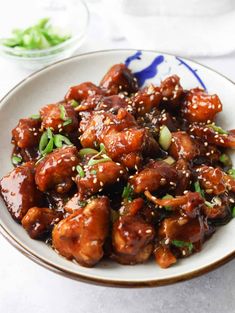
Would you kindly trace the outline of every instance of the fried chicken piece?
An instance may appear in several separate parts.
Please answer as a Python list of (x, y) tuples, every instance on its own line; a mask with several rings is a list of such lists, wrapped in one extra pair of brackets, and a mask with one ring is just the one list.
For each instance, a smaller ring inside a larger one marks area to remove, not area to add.
[(92, 166), (88, 166), (84, 171), (84, 178), (77, 174), (76, 181), (81, 199), (88, 197), (104, 189), (105, 188), (118, 182), (123, 178), (126, 172), (122, 165), (116, 163), (110, 160), (110, 161), (103, 162), (96, 164)]
[(9, 212), (16, 221), (20, 222), (29, 209), (34, 206), (40, 205), (43, 201), (42, 195), (37, 188), (35, 182), (34, 178), (35, 174), (34, 169), (34, 162), (28, 162), (14, 169), (7, 175), (2, 178), (0, 182), (0, 192)]
[(169, 149), (169, 153), (173, 158), (177, 160), (182, 158), (183, 159), (187, 161), (189, 161), (196, 157), (200, 152), (197, 144), (186, 132), (182, 131), (177, 131), (179, 132), (173, 132), (172, 135), (172, 142)]
[(216, 95), (208, 95), (204, 90), (197, 88), (188, 91), (185, 97), (183, 105), (181, 111), (182, 117), (186, 119), (187, 121), (191, 123), (196, 122), (201, 123), (205, 123), (209, 121), (211, 122), (214, 121), (216, 114), (222, 111), (222, 105), (220, 100), (218, 96)]
[(117, 65), (113, 65), (105, 75), (102, 80), (101, 79), (100, 86), (101, 88), (106, 90), (107, 95), (115, 95), (121, 92), (126, 92), (129, 94), (136, 92), (138, 90), (138, 86), (137, 81), (133, 74), (131, 72), (126, 66), (125, 64), (115, 64)]
[(39, 130), (41, 126), (41, 122), (40, 119), (24, 118), (26, 119), (20, 119), (18, 124), (17, 125), (12, 131), (12, 140), (16, 146), (17, 145), (20, 148), (30, 148), (38, 146), (41, 134)]
[(65, 146), (55, 150), (51, 153), (47, 155), (36, 165), (36, 169), (35, 180), (38, 187), (41, 191), (45, 192), (45, 191), (53, 189), (59, 193), (65, 193), (69, 191), (73, 184), (72, 177), (75, 177), (75, 167), (79, 164), (79, 159), (78, 152), (75, 146)]
[(62, 218), (62, 214), (60, 214), (48, 208), (33, 207), (28, 210), (26, 214), (23, 218), (22, 221), (22, 225), (32, 239), (39, 239), (43, 238), (43, 236), (49, 233), (52, 229), (54, 224), (58, 222)]
[(78, 121), (75, 110), (74, 109), (70, 104), (62, 103), (58, 103), (54, 104), (50, 104), (44, 107), (40, 110), (40, 114), (42, 119), (42, 127), (45, 128), (51, 128), (56, 132), (61, 132), (70, 133), (78, 129)]
[(205, 192), (209, 194), (218, 195), (222, 194), (227, 191), (231, 190), (231, 191), (235, 192), (235, 179), (234, 179), (229, 175), (224, 172), (219, 168), (212, 168), (214, 167), (204, 165), (196, 168), (195, 174), (201, 186), (205, 191)]
[(172, 166), (163, 161), (156, 161), (149, 163), (143, 170), (133, 176), (129, 181), (130, 185), (132, 186), (135, 193), (142, 193), (147, 190), (152, 191), (157, 191), (159, 188), (164, 187), (176, 186), (177, 178), (177, 174), (176, 169)]
[(53, 246), (60, 254), (68, 259), (74, 259), (83, 266), (90, 267), (94, 266), (98, 262), (100, 261), (103, 256), (103, 246), (108, 234), (109, 229), (110, 207), (108, 198), (104, 196), (92, 200), (83, 208), (78, 209), (71, 215), (59, 222), (54, 228), (52, 235)]
[(141, 217), (136, 216), (124, 215), (125, 216), (120, 216), (118, 220), (114, 223), (112, 232), (113, 258), (118, 262), (122, 264), (133, 264), (142, 263), (148, 260), (153, 250), (153, 240), (155, 232), (152, 226), (144, 221)]
[(80, 84), (69, 88), (69, 89), (66, 95), (65, 96), (65, 101), (75, 100), (76, 101), (80, 102), (86, 99), (90, 96), (100, 95), (104, 95), (104, 91), (99, 87), (90, 82), (84, 82)]

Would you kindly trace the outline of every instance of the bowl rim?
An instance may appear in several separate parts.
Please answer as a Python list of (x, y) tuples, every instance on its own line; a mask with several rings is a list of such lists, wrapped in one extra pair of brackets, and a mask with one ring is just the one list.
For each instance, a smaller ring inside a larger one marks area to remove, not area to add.
[[(34, 253), (13, 236), (1, 222), (0, 219), (0, 232), (6, 240), (12, 244), (16, 249), (33, 261), (45, 268), (63, 276), (71, 279), (92, 284), (113, 287), (154, 287), (168, 285), (191, 279), (212, 271), (235, 258), (235, 249), (218, 260), (208, 265), (181, 275), (173, 277), (149, 280), (141, 281), (127, 281), (107, 279), (92, 277), (72, 272), (72, 271), (63, 269), (59, 266), (57, 266), (49, 261), (47, 261)], [(177, 55), (154, 50), (134, 49), (130, 49), (112, 49), (100, 50), (79, 54), (57, 61), (38, 70), (32, 73), (23, 79), (6, 93), (0, 100), (0, 106), (5, 99), (13, 93), (22, 84), (36, 77), (37, 75), (46, 70), (56, 66), (61, 63), (64, 63), (72, 59), (78, 59), (81, 57), (96, 54), (126, 52), (132, 52), (140, 50), (149, 53), (160, 53), (166, 55), (179, 57), (199, 65), (213, 72), (222, 77), (232, 84), (235, 88), (235, 82), (231, 79), (211, 68), (189, 58), (182, 57)]]
[[(33, 61), (42, 59), (46, 57), (49, 57), (60, 54), (62, 52), (66, 51), (66, 49), (75, 43), (79, 40), (81, 40), (85, 37), (90, 21), (90, 12), (87, 3), (83, 0), (78, 0), (83, 6), (85, 10), (86, 14), (86, 22), (84, 27), (81, 32), (80, 31), (78, 35), (72, 36), (67, 40), (57, 45), (50, 47), (46, 49), (21, 50), (20, 48), (8, 47), (0, 43), (0, 54), (9, 58), (17, 59), (22, 60)], [(23, 55), (24, 56), (20, 56), (14, 53), (22, 53)], [(41, 54), (40, 56), (38, 55)]]

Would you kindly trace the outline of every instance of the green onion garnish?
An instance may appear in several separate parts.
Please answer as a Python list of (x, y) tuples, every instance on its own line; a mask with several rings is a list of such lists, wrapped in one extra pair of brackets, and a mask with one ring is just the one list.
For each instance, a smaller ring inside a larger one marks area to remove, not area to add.
[(79, 104), (76, 100), (71, 100), (70, 103), (72, 107), (76, 108)]
[(189, 249), (189, 252), (192, 252), (193, 248), (193, 243), (189, 242), (187, 242), (179, 240), (172, 240), (171, 243), (175, 246), (180, 248), (184, 248), (185, 247)]
[(168, 150), (169, 146), (170, 148), (172, 137), (172, 135), (170, 131), (167, 126), (162, 126), (161, 130), (160, 128), (159, 139), (159, 143), (161, 147), (165, 150)]
[(175, 159), (170, 156), (169, 156), (165, 159), (162, 160), (170, 165), (174, 164), (176, 162)]
[(231, 166), (232, 164), (231, 158), (228, 156), (230, 155), (228, 155), (224, 153), (224, 154), (221, 155), (219, 159), (221, 163), (222, 163), (226, 166)]
[(216, 132), (219, 134), (228, 134), (228, 132), (220, 127), (216, 125), (214, 124), (215, 123), (211, 124), (206, 125), (211, 128)]
[(36, 120), (41, 118), (40, 115), (41, 114), (34, 114), (30, 116), (31, 119), (35, 119)]
[(96, 175), (97, 173), (97, 171), (96, 170), (92, 170), (89, 172), (93, 175)]
[(235, 179), (235, 169), (230, 169), (229, 168), (228, 173), (231, 177)]
[(92, 158), (88, 161), (88, 166), (92, 166), (97, 164), (106, 162), (111, 160), (108, 156), (104, 156), (104, 157), (100, 159), (96, 159)]
[(18, 48), (26, 50), (37, 50), (46, 49), (59, 44), (67, 40), (72, 36), (68, 35), (60, 35), (56, 28), (52, 27), (50, 23), (50, 19), (48, 18), (42, 19), (36, 24), (32, 26), (25, 29), (14, 29), (12, 32), (12, 37), (3, 39), (1, 41), (2, 44), (8, 47), (14, 48)]
[(66, 126), (72, 123), (72, 118), (68, 118), (64, 123), (63, 121), (63, 126)]
[[(171, 196), (173, 195), (167, 194), (161, 199), (165, 200), (163, 199), (172, 199), (175, 197)], [(163, 207), (167, 210), (171, 210), (171, 208), (172, 207), (168, 206)]]
[(85, 173), (83, 169), (79, 164), (78, 166), (77, 164), (76, 169), (78, 173), (81, 178), (85, 177)]
[(22, 162), (22, 157), (21, 156), (13, 155), (11, 159), (13, 165), (17, 165)]
[(128, 182), (127, 186), (124, 187), (122, 194), (122, 198), (126, 199), (130, 201), (132, 200), (133, 194), (133, 188)]
[(204, 199), (205, 195), (205, 194), (203, 190), (201, 189), (199, 181), (196, 181), (194, 184), (195, 191), (199, 193)]
[(232, 216), (235, 217), (235, 207), (233, 207), (232, 210)]
[(60, 134), (56, 134), (58, 135), (54, 135), (54, 143), (57, 148), (61, 148), (63, 145), (63, 143), (67, 145), (72, 145), (71, 141), (66, 137)]
[(96, 154), (100, 153), (96, 150), (91, 148), (84, 148), (80, 150), (79, 153), (80, 156), (83, 156), (91, 154)]
[(59, 103), (60, 114), (60, 118), (64, 121), (68, 120), (67, 119), (67, 113), (65, 108), (64, 105), (60, 104)]

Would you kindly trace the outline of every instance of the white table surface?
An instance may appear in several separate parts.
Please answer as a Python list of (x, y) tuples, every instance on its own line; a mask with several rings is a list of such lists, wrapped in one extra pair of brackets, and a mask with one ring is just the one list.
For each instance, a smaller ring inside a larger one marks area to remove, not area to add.
[[(63, 313), (77, 312), (82, 313), (94, 312), (99, 313), (118, 313), (122, 312), (135, 313), (151, 312), (158, 313), (167, 313), (171, 312), (178, 313), (188, 312), (193, 313), (235, 313), (235, 260), (210, 273), (195, 279), (169, 286), (143, 289), (128, 289), (101, 287), (78, 282), (60, 276), (45, 269), (34, 263), (24, 256), (13, 247), (0, 235), (0, 313), (46, 313), (50, 312)], [(22, 79), (30, 73), (0, 58), (0, 71), (2, 75), (0, 94), (0, 98), (11, 88)], [(94, 27), (91, 26), (87, 42), (77, 53), (82, 53), (93, 50), (116, 48), (131, 48), (126, 40), (113, 42), (109, 37), (101, 39), (94, 35)], [(217, 70), (235, 81), (235, 55), (218, 58), (205, 58), (196, 60)], [(92, 23), (96, 30), (103, 27), (98, 18)]]

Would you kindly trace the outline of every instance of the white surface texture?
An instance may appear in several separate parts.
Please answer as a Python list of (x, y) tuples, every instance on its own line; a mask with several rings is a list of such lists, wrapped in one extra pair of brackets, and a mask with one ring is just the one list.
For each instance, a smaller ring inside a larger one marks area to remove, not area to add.
[[(59, 276), (43, 268), (29, 260), (13, 247), (0, 235), (0, 313), (46, 313), (50, 312), (63, 313), (70, 313), (74, 312), (85, 313), (95, 312), (100, 313), (140, 313), (144, 312), (149, 313), (181, 313), (185, 312), (196, 313), (235, 313), (235, 273), (234, 269), (235, 261), (232, 261), (226, 265), (208, 274), (189, 281), (170, 286), (142, 289), (125, 289), (94, 286), (70, 280)], [(131, 43), (125, 40), (113, 41), (105, 30), (103, 21), (93, 13), (89, 36), (85, 44), (77, 53), (81, 53), (93, 50), (116, 48), (136, 48)], [(0, 98), (18, 82), (30, 73), (0, 58), (0, 70), (2, 74), (0, 93)], [(217, 70), (235, 81), (234, 67), (235, 63), (235, 54), (227, 57), (196, 59), (200, 62)]]

